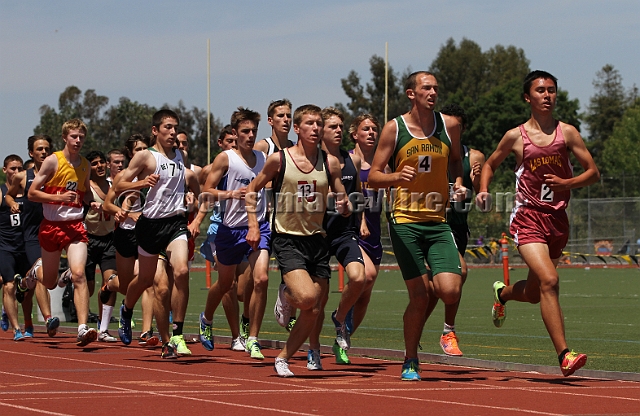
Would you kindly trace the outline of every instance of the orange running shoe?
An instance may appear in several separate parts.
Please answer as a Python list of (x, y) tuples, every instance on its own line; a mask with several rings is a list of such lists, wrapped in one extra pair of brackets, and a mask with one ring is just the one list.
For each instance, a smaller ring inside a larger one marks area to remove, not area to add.
[(458, 343), (458, 339), (455, 332), (451, 332), (442, 335), (440, 339), (440, 345), (445, 354), (451, 356), (462, 356), (463, 354), (459, 348)]
[(566, 354), (562, 362), (561, 367), (562, 372), (565, 377), (572, 375), (576, 371), (581, 368), (586, 364), (587, 360), (587, 354), (578, 354), (573, 351)]

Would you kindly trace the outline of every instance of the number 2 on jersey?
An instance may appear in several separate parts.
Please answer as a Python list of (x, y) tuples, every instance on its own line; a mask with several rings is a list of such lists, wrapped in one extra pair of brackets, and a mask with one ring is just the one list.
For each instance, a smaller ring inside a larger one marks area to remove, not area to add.
[(547, 184), (542, 184), (540, 197), (541, 201), (546, 202), (553, 202), (554, 200), (554, 191), (549, 188)]

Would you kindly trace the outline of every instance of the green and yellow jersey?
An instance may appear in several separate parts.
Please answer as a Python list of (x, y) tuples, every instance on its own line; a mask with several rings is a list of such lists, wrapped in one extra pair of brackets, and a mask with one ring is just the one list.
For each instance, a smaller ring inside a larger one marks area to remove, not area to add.
[(449, 192), (448, 169), (451, 141), (446, 130), (444, 121), (440, 113), (434, 111), (435, 125), (434, 130), (426, 137), (417, 136), (409, 130), (402, 115), (395, 119), (397, 130), (394, 152), (389, 164), (393, 172), (401, 171), (406, 166), (412, 166), (418, 171), (415, 180), (390, 189), (390, 210), (388, 214), (389, 221), (395, 224), (431, 222), (446, 223), (446, 210), (449, 200)]

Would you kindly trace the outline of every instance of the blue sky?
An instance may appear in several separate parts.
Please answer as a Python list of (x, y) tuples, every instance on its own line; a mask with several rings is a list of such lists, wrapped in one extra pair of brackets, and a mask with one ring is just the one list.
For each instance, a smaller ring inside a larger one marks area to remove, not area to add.
[[(26, 140), (39, 121), (39, 107), (45, 103), (57, 109), (58, 95), (69, 85), (95, 90), (115, 104), (121, 96), (156, 106), (183, 100), (186, 106), (206, 109), (206, 41), (211, 38), (211, 111), (226, 124), (234, 108), (242, 105), (265, 114), (269, 101), (287, 96), (295, 106), (308, 103), (324, 106), (347, 101), (339, 83), (353, 68), (365, 81), (369, 79), (368, 60), (374, 53), (384, 57), (384, 43), (389, 42), (389, 62), (398, 73), (410, 66), (414, 70), (428, 68), (442, 45), (451, 37), (458, 42), (464, 37), (473, 40), (486, 50), (498, 44), (522, 47), (533, 69), (544, 69), (559, 77), (559, 85), (580, 101), (583, 111), (593, 91), (592, 82), (597, 71), (609, 62), (620, 71), (626, 88), (639, 82), (640, 2), (633, 0), (535, 1), (460, 0), (447, 2), (419, 1), (320, 1), (309, 3), (297, 1), (264, 2), (198, 1), (0, 1), (0, 121), (5, 128), (0, 140), (4, 155), (14, 152), (26, 157)], [(266, 121), (260, 125), (260, 137), (271, 134)]]

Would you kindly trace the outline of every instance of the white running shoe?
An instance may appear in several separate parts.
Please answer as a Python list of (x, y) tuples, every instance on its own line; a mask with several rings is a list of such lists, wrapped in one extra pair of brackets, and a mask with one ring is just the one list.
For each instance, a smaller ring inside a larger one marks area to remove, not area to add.
[(289, 370), (289, 365), (287, 360), (283, 358), (277, 357), (276, 357), (275, 361), (274, 368), (279, 377), (293, 377), (294, 373)]
[(308, 354), (307, 369), (310, 370), (323, 370), (322, 364), (321, 362), (320, 351), (318, 350), (310, 350), (312, 349), (308, 350)]
[(118, 339), (110, 335), (108, 331), (103, 331), (105, 332), (100, 332), (98, 336), (98, 341), (103, 342), (107, 342), (109, 343), (116, 342), (119, 340)]
[(98, 335), (97, 331), (93, 328), (88, 328), (85, 324), (84, 327), (80, 329), (78, 333), (76, 346), (83, 347), (96, 340)]
[(27, 273), (24, 280), (26, 284), (29, 289), (33, 289), (36, 286), (37, 282), (37, 277), (36, 273), (38, 268), (40, 268), (42, 264), (42, 260), (39, 258), (29, 271)]
[(72, 282), (72, 274), (70, 268), (67, 268), (59, 277), (58, 282), (58, 286), (62, 288), (66, 287), (68, 284)]
[(238, 337), (234, 339), (233, 339), (231, 343), (231, 349), (234, 351), (245, 351), (245, 344), (242, 337)]
[(284, 291), (286, 288), (286, 284), (280, 284), (278, 294), (274, 308), (274, 313), (276, 320), (280, 326), (285, 327), (289, 322), (291, 314), (291, 305), (287, 300)]

